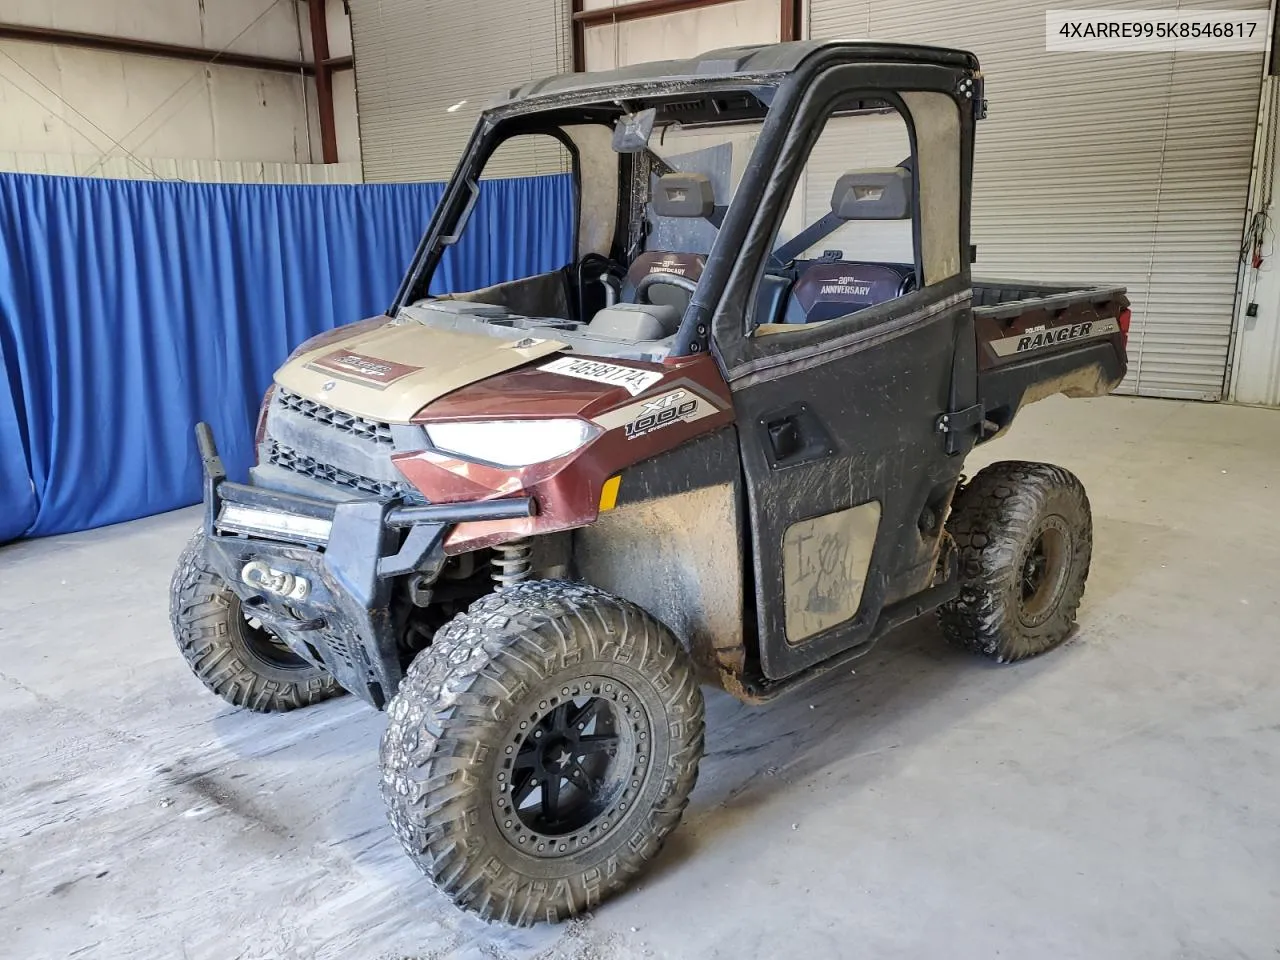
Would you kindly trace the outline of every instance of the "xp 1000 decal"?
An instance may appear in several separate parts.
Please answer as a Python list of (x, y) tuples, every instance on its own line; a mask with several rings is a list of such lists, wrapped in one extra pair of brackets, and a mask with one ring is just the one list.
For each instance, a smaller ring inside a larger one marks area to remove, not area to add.
[(608, 431), (623, 426), (627, 440), (635, 439), (676, 423), (689, 423), (717, 413), (721, 408), (690, 387), (684, 387), (610, 411), (596, 418), (594, 422)]

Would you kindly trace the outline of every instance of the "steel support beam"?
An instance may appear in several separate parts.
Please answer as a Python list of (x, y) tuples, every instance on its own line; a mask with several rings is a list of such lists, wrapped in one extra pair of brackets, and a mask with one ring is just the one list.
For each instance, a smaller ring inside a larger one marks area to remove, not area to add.
[(780, 0), (781, 22), (779, 40), (784, 42), (802, 39), (801, 26), (801, 0)]
[(586, 70), (585, 57), (585, 28), (579, 18), (583, 12), (583, 0), (571, 0), (572, 67), (574, 72), (582, 72)]
[(332, 88), (332, 71), (329, 54), (325, 3), (321, 2), (308, 2), (314, 73), (322, 152), (322, 163), (338, 163), (338, 155), (334, 106)]
[(0, 39), (42, 43), (121, 53), (286, 73), (312, 75), (315, 71), (311, 64), (300, 61), (215, 50), (137, 39), (107, 36), (43, 27), (0, 23)]
[(638, 0), (638, 2), (627, 3), (616, 6), (595, 9), (588, 11), (582, 10), (579, 2), (574, 3), (573, 20), (585, 28), (618, 23), (707, 7), (725, 3), (732, 0)]

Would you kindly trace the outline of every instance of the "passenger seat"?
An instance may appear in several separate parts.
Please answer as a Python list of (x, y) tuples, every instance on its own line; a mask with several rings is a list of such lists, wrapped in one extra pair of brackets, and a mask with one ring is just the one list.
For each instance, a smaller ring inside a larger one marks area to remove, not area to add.
[(784, 322), (790, 324), (816, 323), (844, 316), (898, 298), (909, 288), (907, 280), (914, 281), (914, 268), (906, 265), (863, 263), (834, 260), (816, 260), (797, 263), (797, 279), (787, 304)]

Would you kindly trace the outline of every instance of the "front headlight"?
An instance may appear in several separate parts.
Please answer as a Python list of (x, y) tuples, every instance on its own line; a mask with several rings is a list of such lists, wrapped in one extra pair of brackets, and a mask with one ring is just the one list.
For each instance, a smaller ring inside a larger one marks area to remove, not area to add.
[(562, 457), (581, 447), (599, 432), (598, 428), (582, 419), (545, 419), (520, 421), (502, 420), (436, 423), (427, 425), (426, 429), (431, 442), (438, 450), (470, 460), (478, 460), (506, 467), (521, 467)]

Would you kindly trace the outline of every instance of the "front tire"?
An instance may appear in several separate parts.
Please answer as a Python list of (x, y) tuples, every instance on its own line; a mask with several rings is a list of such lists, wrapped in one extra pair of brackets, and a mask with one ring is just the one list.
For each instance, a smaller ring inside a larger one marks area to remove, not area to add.
[(682, 815), (695, 781), (703, 747), (704, 707), (691, 662), (669, 630), (638, 607), (585, 584), (529, 580), (480, 599), (436, 634), (432, 646), (414, 660), (388, 710), (389, 722), (381, 747), (382, 790), (394, 831), (414, 863), (456, 904), (485, 918), (521, 925), (576, 916), (621, 889), (653, 858)]
[(172, 629), (180, 651), (193, 673), (209, 690), (231, 704), (258, 712), (286, 712), (325, 700), (344, 692), (329, 673), (299, 657), (266, 629), (245, 616), (239, 598), (203, 558), (205, 539), (203, 531), (197, 531), (180, 557), (171, 583), (170, 614)]
[(959, 494), (947, 525), (959, 553), (961, 589), (957, 598), (939, 609), (939, 620), (946, 637), (954, 644), (1002, 662), (1013, 662), (1050, 650), (1071, 635), (1089, 571), (1092, 545), (1091, 509), (1082, 484), (1070, 471), (1045, 463), (1009, 461), (995, 463), (980, 471)]

